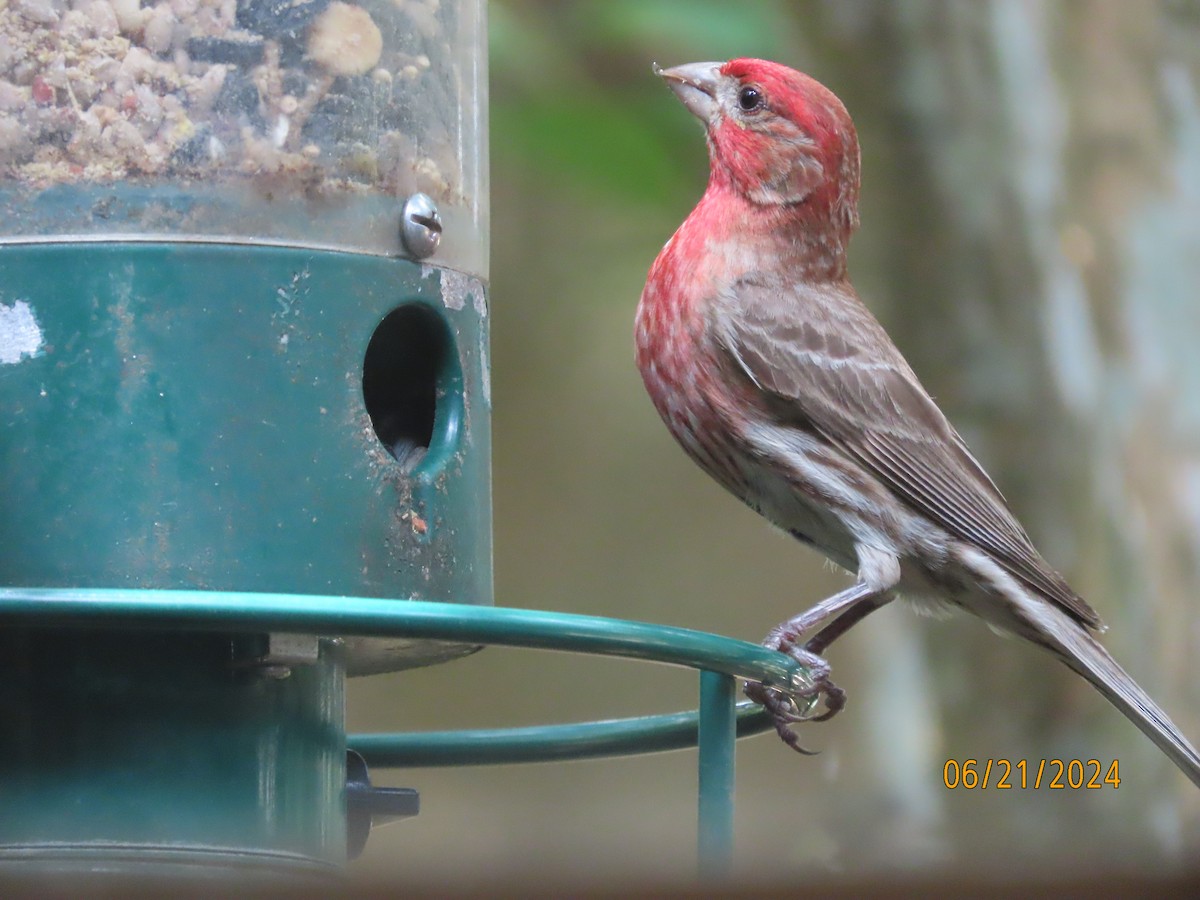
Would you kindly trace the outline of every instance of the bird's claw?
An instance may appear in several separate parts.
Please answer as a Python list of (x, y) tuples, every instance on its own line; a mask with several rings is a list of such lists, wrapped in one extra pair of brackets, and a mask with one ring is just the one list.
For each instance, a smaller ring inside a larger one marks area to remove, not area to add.
[[(747, 697), (762, 706), (771, 717), (777, 734), (793, 750), (806, 755), (814, 755), (817, 751), (811, 751), (799, 744), (799, 736), (792, 726), (800, 723), (827, 721), (844, 708), (847, 694), (830, 679), (830, 665), (822, 658), (799, 646), (784, 646), (777, 648), (807, 668), (810, 678), (809, 686), (798, 690), (785, 690), (755, 682), (747, 683), (744, 690)], [(813, 710), (823, 699), (825, 711), (814, 715)]]

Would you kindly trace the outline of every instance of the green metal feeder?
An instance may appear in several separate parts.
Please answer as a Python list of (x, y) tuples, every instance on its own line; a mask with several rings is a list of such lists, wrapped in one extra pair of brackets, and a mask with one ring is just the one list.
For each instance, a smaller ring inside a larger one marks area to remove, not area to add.
[[(172, 13), (171, 28), (159, 27), (160, 8), (93, 3), (84, 14), (46, 5), (47, 16), (0, 11), (0, 371), (0, 584), (28, 588), (279, 592), (491, 604), (490, 415), (487, 350), (486, 30), (483, 0), (424, 3), (239, 0), (233, 19), (208, 5)], [(0, 630), (0, 867), (40, 870), (334, 872), (346, 861), (346, 752), (343, 677), (435, 663), (468, 653), (474, 643), (234, 628), (209, 632), (44, 625), (35, 618)]]

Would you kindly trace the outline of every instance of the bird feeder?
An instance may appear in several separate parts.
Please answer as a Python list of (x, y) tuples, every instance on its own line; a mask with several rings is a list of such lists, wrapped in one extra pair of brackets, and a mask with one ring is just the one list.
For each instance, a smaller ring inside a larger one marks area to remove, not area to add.
[[(78, 601), (93, 590), (121, 590), (135, 608), (138, 592), (197, 591), (492, 603), (487, 298), (486, 44), (483, 0), (228, 0), (142, 4), (137, 0), (0, 0), (0, 585)], [(435, 663), (473, 650), (464, 642), (210, 628), (196, 632), (25, 619), (0, 629), (0, 870), (308, 874), (336, 871), (347, 857), (346, 797), (378, 798), (354, 763), (348, 783), (343, 714), (343, 677)]]

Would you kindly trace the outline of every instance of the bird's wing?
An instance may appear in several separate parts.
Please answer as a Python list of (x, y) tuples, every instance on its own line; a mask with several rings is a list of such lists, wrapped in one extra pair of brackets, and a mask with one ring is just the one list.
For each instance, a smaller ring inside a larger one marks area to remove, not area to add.
[(714, 333), (719, 344), (766, 396), (780, 420), (810, 428), (885, 484), (903, 502), (951, 534), (985, 550), (1022, 582), (1062, 606), (1068, 613), (1089, 627), (1100, 627), (1100, 617), (1042, 559), (996, 487), (926, 391), (881, 326), (849, 288), (820, 291), (767, 277), (750, 277), (737, 282), (712, 305)]

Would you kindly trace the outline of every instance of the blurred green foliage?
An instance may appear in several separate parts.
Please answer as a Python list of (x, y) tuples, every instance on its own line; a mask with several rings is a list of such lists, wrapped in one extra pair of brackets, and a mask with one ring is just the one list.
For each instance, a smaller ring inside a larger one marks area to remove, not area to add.
[(492, 155), (495, 171), (535, 164), (546, 178), (638, 206), (680, 204), (695, 193), (695, 184), (705, 171), (703, 153), (695, 152), (697, 124), (657, 90), (650, 74), (651, 61), (669, 64), (701, 58), (726, 58), (740, 48), (753, 47), (756, 55), (786, 57), (787, 30), (777, 23), (789, 21), (778, 2), (732, 3), (708, 0), (647, 3), (636, 0), (595, 0), (579, 3), (517, 1), (490, 4)]

